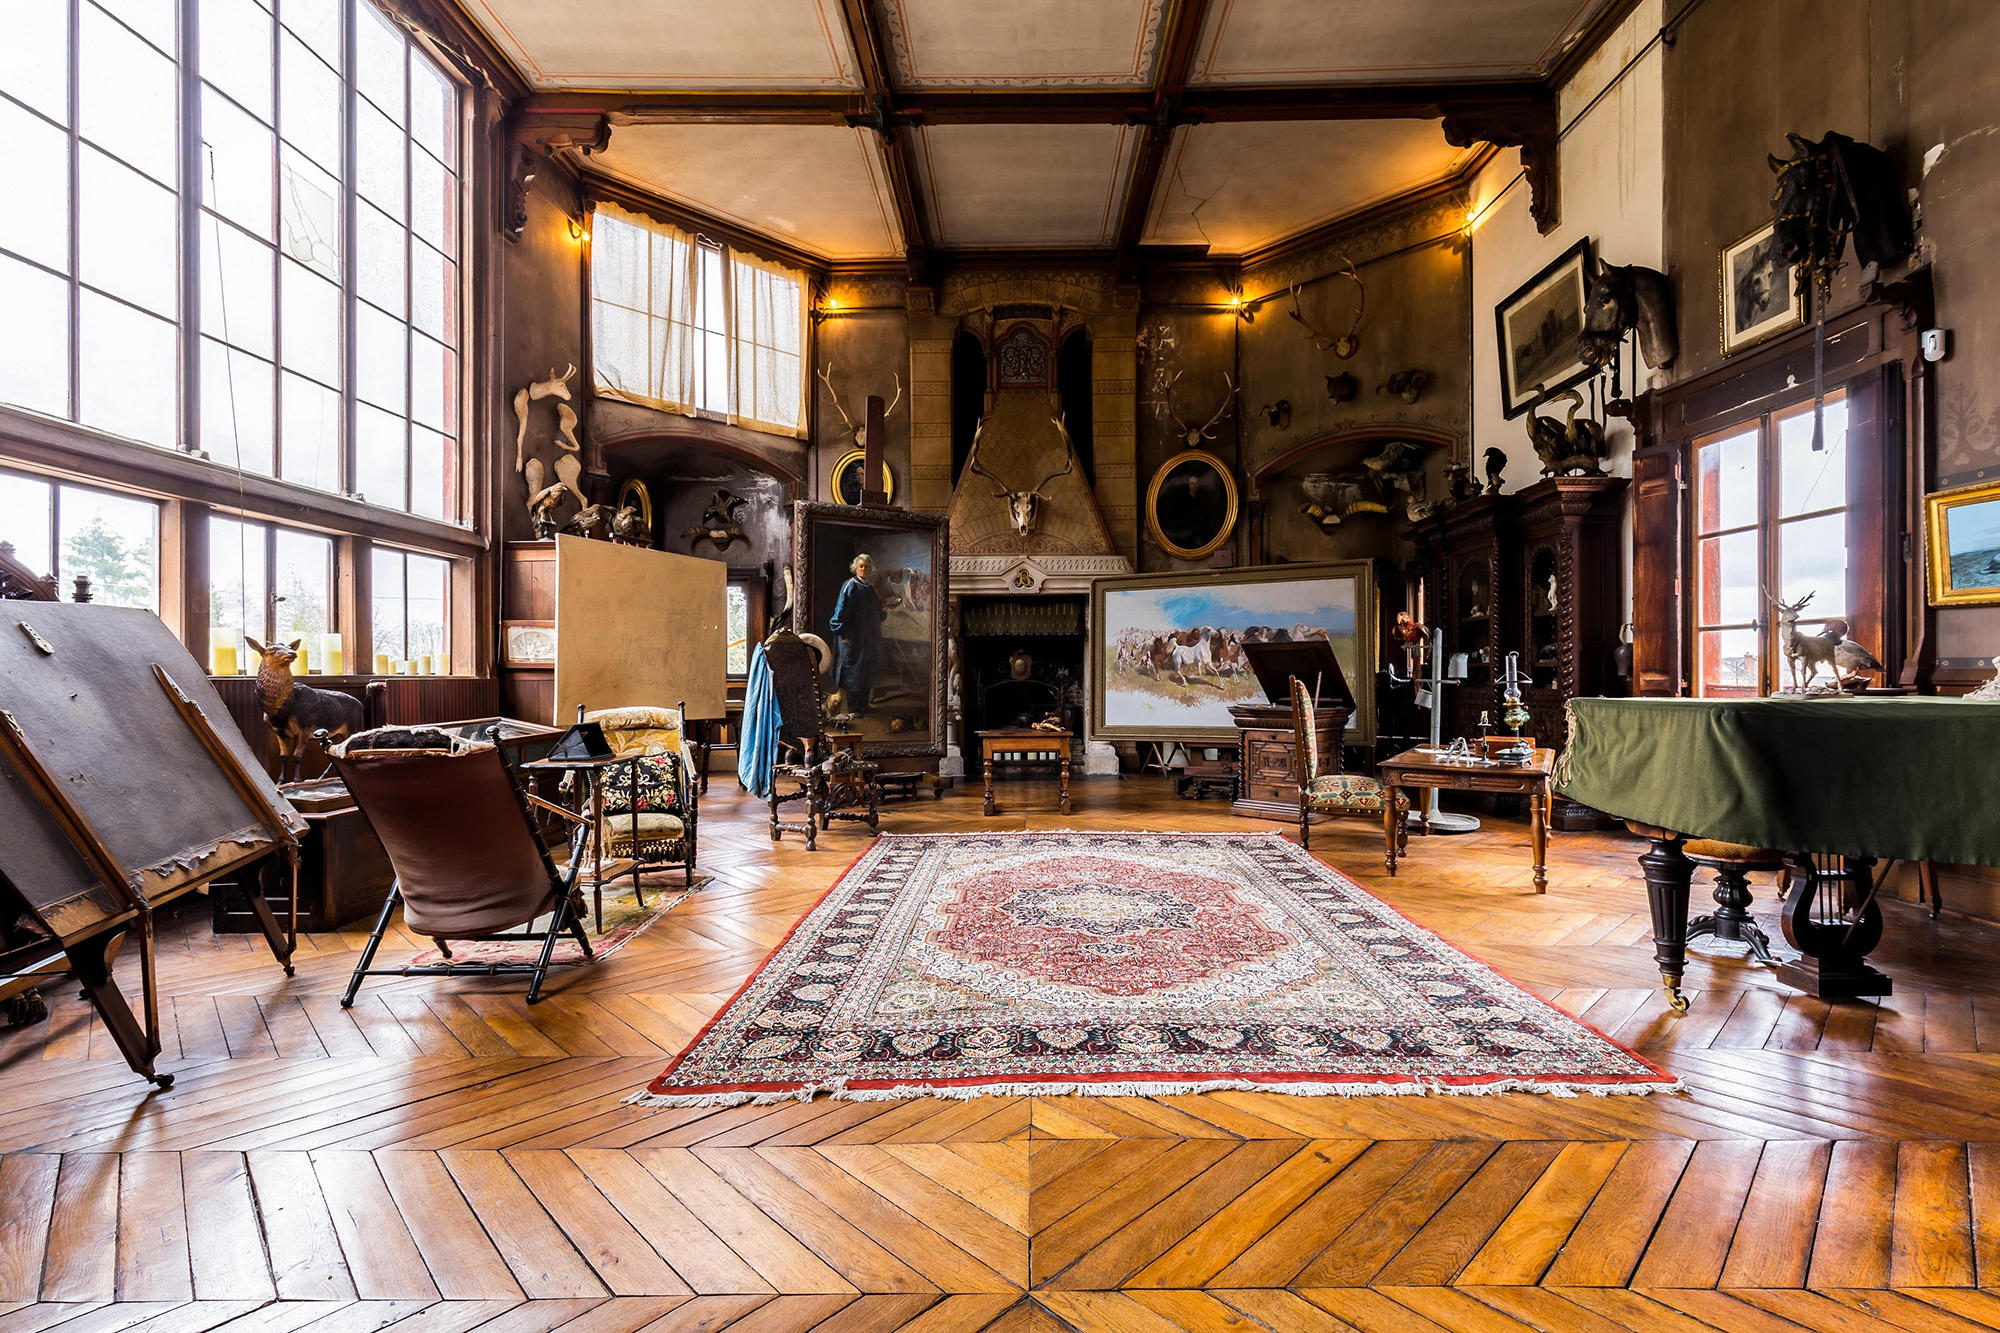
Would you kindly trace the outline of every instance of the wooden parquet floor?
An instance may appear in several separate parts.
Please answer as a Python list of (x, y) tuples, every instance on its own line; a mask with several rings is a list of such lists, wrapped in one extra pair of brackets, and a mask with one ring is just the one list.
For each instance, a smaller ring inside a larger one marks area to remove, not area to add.
[[(837, 827), (811, 855), (793, 837), (773, 848), (757, 808), (721, 781), (703, 808), (703, 859), (717, 881), (601, 966), (566, 971), (532, 1010), (516, 979), (371, 982), (351, 1012), (336, 1003), (363, 932), (310, 937), (290, 981), (251, 940), (180, 921), (163, 934), (171, 1090), (147, 1095), (83, 1005), (63, 992), (47, 1025), (0, 1036), (0, 1333), (234, 1329), (649, 1330), (1155, 1333), (1164, 1330), (1774, 1333), (2000, 1329), (2000, 1238), (2000, 931), (1895, 905), (1881, 961), (1899, 992), (1881, 1005), (1814, 1003), (1710, 943), (1690, 969), (1691, 1012), (1675, 1019), (1659, 999), (1634, 841), (1605, 834), (1556, 834), (1547, 896), (1530, 893), (1525, 826), (1504, 819), (1467, 838), (1416, 840), (1399, 879), (1384, 878), (1375, 830), (1346, 820), (1315, 830), (1315, 851), (1417, 919), (1676, 1071), (1690, 1089), (1680, 1096), (1303, 1098), (1235, 1092), (1150, 1099), (1000, 1098), (643, 1111), (620, 1104), (696, 1031), (865, 844), (865, 830)], [(886, 808), (887, 829), (1070, 827), (1256, 830), (1215, 803), (1179, 802), (1157, 779), (1078, 782), (1078, 813), (1063, 822), (1044, 783), (1008, 784), (1000, 817), (983, 821), (973, 794)]]

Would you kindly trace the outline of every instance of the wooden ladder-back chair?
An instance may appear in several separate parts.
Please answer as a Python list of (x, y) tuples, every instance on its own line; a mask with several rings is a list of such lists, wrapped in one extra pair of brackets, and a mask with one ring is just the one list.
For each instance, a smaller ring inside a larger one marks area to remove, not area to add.
[[(771, 675), (773, 700), (778, 713), (778, 758), (774, 765), (770, 807), (771, 840), (780, 841), (784, 831), (803, 832), (808, 850), (816, 850), (817, 831), (835, 818), (866, 823), (871, 830), (879, 829), (879, 766), (862, 760), (850, 751), (833, 747), (824, 730), (824, 700), (815, 646), (789, 629), (779, 629), (764, 641), (764, 653)], [(835, 785), (861, 788), (865, 796), (865, 812), (834, 808), (832, 790)], [(806, 807), (804, 823), (786, 823), (780, 819), (780, 806), (802, 800)], [(780, 783), (797, 783), (795, 790), (781, 793)]]
[[(1331, 757), (1331, 771), (1323, 771), (1323, 760), (1319, 752), (1316, 719), (1317, 704), (1300, 677), (1289, 678), (1294, 723), (1299, 804), (1299, 836), (1302, 847), (1310, 848), (1311, 816), (1322, 813), (1363, 817), (1379, 823), (1384, 815), (1384, 788), (1375, 777), (1341, 772), (1338, 754)], [(1398, 841), (1406, 837), (1408, 798), (1399, 790), (1395, 798), (1400, 813)]]
[[(462, 741), (432, 729), (387, 727), (358, 734), (329, 751), (333, 765), (386, 851), (396, 878), (341, 1001), (350, 1008), (365, 976), (529, 974), (528, 1003), (537, 1003), (559, 935), (572, 934), (588, 961), (594, 957), (580, 921), (583, 906), (577, 883), (588, 826), (579, 825), (570, 842), (568, 868), (559, 871), (532, 817), (515, 776), (495, 745)], [(390, 921), (399, 905), (409, 931), (431, 938), (447, 961), (442, 964), (371, 967)], [(540, 955), (534, 963), (452, 963), (449, 941), (540, 941)], [(549, 919), (541, 930), (532, 927), (543, 915)]]

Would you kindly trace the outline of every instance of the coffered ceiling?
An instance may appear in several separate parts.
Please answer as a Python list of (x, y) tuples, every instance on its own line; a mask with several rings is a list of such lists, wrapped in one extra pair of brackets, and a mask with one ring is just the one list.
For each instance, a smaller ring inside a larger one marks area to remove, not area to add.
[(609, 128), (609, 146), (584, 166), (831, 262), (905, 257), (915, 267), (930, 251), (1049, 248), (1104, 249), (1127, 261), (1166, 246), (1226, 257), (1259, 250), (1446, 181), (1467, 167), (1480, 143), (1554, 143), (1554, 72), (1633, 0), (856, 0), (457, 0), (536, 90), (514, 111), (513, 134), (527, 144), (564, 141), (543, 131), (554, 123)]

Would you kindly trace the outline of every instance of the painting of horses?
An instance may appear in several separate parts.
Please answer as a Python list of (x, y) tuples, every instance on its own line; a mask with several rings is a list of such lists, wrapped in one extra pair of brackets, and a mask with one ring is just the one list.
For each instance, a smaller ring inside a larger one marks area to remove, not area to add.
[(1769, 223), (1721, 251), (1719, 286), (1722, 352), (1727, 356), (1801, 324), (1802, 304), (1795, 286), (1793, 269), (1778, 255), (1774, 225)]
[(1591, 371), (1579, 352), (1578, 341), (1585, 328), (1586, 291), (1591, 264), (1589, 239), (1580, 240), (1495, 307), (1504, 414), (1513, 417), (1542, 399), (1580, 380)]
[(1356, 742), (1372, 742), (1377, 609), (1373, 566), (1365, 560), (1167, 575), (1139, 575), (1095, 580), (1092, 586), (1090, 669), (1092, 688), (1092, 737), (1104, 740), (1176, 740), (1204, 744), (1233, 744), (1238, 733), (1229, 706), (1268, 701), (1241, 647), (1246, 642), (1325, 638), (1357, 698), (1349, 733)]
[(1926, 514), (1930, 601), (1932, 605), (2000, 604), (2000, 483), (1986, 482), (1927, 495)]

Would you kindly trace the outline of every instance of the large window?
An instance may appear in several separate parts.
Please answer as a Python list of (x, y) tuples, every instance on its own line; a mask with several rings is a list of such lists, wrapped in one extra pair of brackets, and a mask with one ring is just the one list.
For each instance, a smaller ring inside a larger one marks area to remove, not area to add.
[(427, 659), (430, 672), (444, 672), (449, 651), (449, 566), (447, 561), (378, 546), (372, 554), (373, 643), (377, 670), (395, 671), (399, 662), (417, 663), (413, 670), (421, 672)]
[(1813, 449), (1813, 410), (1810, 402), (1695, 442), (1693, 467), (1696, 693), (1708, 697), (1755, 696), (1789, 683), (1769, 594), (1791, 603), (1812, 594), (1801, 614), (1800, 632), (1817, 634), (1829, 619), (1855, 617), (1850, 497), (1849, 401), (1836, 393), (1825, 404), (1821, 449)]
[(333, 628), (333, 543), (325, 536), (244, 520), (217, 517), (210, 521), (210, 658), (226, 665), (231, 657), (215, 655), (218, 648), (230, 649), (239, 670), (254, 671), (256, 662), (244, 639), (254, 637), (267, 643), (301, 641), (310, 669), (318, 669), (323, 635)]
[(15, 558), (39, 576), (57, 575), (61, 596), (71, 596), (77, 576), (88, 578), (93, 602), (159, 610), (159, 504), (141, 498), (9, 472), (0, 472), (0, 541), (15, 546)]
[(674, 412), (711, 415), (753, 429), (804, 437), (806, 311), (803, 275), (672, 226), (607, 206), (597, 207), (591, 231), (592, 349), (598, 392)]
[(459, 89), (366, 0), (189, 0), (197, 49), (182, 51), (177, 6), (162, 0), (42, 0), (7, 8), (8, 39), (0, 44), (0, 132), (13, 148), (12, 206), (0, 218), (0, 401), (150, 444), (200, 453), (227, 465), (435, 519), (459, 518)]

